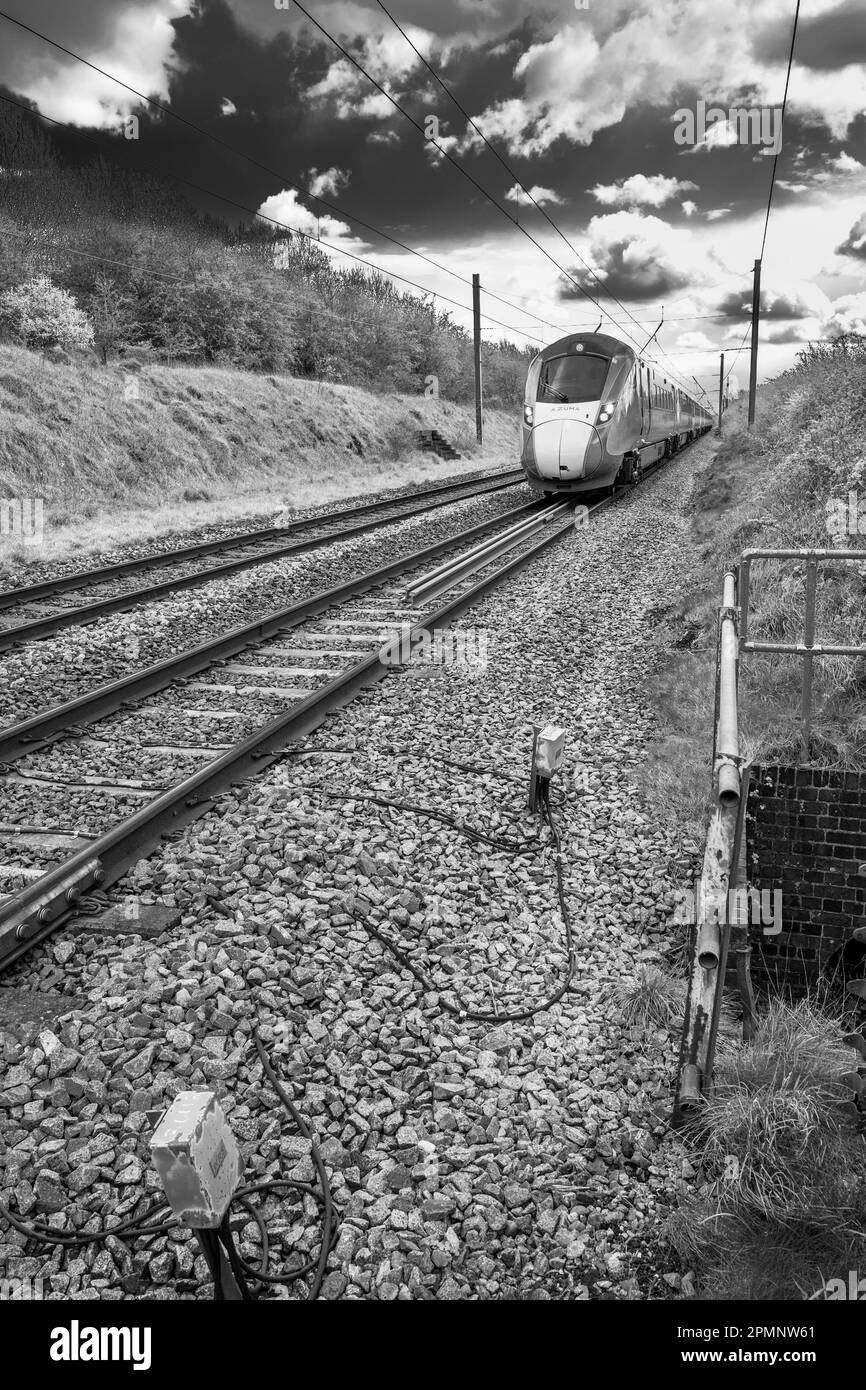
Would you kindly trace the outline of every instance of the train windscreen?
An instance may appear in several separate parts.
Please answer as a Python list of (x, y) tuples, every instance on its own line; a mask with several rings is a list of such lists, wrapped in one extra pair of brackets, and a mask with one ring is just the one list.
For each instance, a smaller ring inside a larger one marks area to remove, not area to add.
[(610, 364), (609, 359), (592, 354), (570, 354), (552, 358), (545, 362), (540, 375), (537, 401), (548, 403), (576, 403), (590, 401), (598, 401), (601, 397)]

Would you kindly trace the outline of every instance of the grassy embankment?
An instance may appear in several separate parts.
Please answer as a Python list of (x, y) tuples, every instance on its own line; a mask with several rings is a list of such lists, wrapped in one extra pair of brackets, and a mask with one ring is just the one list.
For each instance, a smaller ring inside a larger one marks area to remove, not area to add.
[[(735, 567), (744, 548), (866, 547), (866, 534), (833, 537), (831, 519), (854, 492), (866, 527), (866, 341), (857, 340), (804, 355), (796, 367), (759, 391), (756, 429), (747, 432), (744, 399), (726, 414), (722, 441), (713, 461), (695, 481), (690, 501), (695, 551), (674, 604), (658, 609), (655, 642), (662, 657), (650, 691), (664, 735), (652, 749), (646, 784), (659, 815), (702, 832), (710, 780), (717, 613), (725, 568)], [(798, 761), (801, 664), (797, 658), (752, 655), (742, 663), (740, 693), (741, 752), (747, 761)], [(866, 768), (866, 667), (861, 659), (829, 658), (815, 663), (811, 760), (822, 767)], [(775, 641), (802, 640), (806, 567), (802, 562), (762, 563), (753, 567), (749, 622), (751, 637)], [(824, 565), (818, 586), (816, 633), (830, 643), (866, 646), (866, 575), (857, 567), (838, 562)]]
[[(777, 1300), (846, 1297), (850, 1272), (866, 1270), (866, 1136), (852, 1097), (865, 1091), (866, 1043), (858, 1032), (864, 1011), (849, 997), (845, 1011), (826, 994), (793, 1004), (780, 999), (765, 1000), (757, 1037), (747, 1046), (737, 1040), (738, 1026), (720, 1041), (712, 1097), (698, 1117), (693, 1134), (699, 1176), (670, 1222), (669, 1235), (683, 1262), (697, 1271), (699, 1299)], [(746, 431), (744, 401), (729, 412), (717, 457), (696, 480), (690, 501), (696, 550), (676, 602), (658, 612), (655, 639), (660, 657), (651, 695), (663, 733), (651, 750), (644, 788), (658, 815), (697, 835), (703, 831), (710, 789), (716, 630), (723, 575), (745, 548), (865, 547), (864, 537), (833, 526), (854, 493), (866, 518), (866, 342), (857, 340), (805, 353), (795, 368), (759, 392), (757, 428)], [(796, 659), (754, 656), (742, 663), (740, 694), (741, 751), (746, 761), (798, 762), (800, 666)], [(811, 761), (837, 768), (866, 767), (866, 680), (863, 662), (837, 658), (815, 663)], [(750, 611), (750, 635), (780, 642), (801, 639), (805, 567), (802, 562), (755, 566)], [(866, 645), (865, 581), (859, 569), (839, 562), (825, 566), (819, 583), (816, 632), (828, 642)], [(659, 1011), (679, 982), (663, 977), (642, 981), (642, 1012)]]
[[(516, 413), (487, 410), (483, 450), (476, 445), (474, 410), (450, 401), (413, 395), (375, 394), (356, 387), (220, 368), (149, 365), (136, 372), (120, 365), (101, 366), (94, 360), (53, 362), (23, 348), (0, 345), (0, 497), (44, 497), (45, 537), (42, 545), (24, 545), (9, 536), (0, 537), (0, 573), (69, 553), (104, 549), (127, 540), (179, 531), (209, 522), (269, 514), (283, 506), (296, 508), (427, 480), (435, 482), (466, 470), (486, 470), (516, 463), (519, 445)], [(417, 431), (437, 428), (463, 455), (461, 462), (448, 462), (418, 449)]]

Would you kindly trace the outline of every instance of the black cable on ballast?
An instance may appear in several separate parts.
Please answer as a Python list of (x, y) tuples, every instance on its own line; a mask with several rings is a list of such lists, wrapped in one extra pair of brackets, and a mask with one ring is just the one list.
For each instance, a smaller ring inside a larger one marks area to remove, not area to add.
[(235, 1245), (229, 1221), (230, 1206), (224, 1214), (218, 1230), (217, 1237), (226, 1253), (233, 1276), (244, 1301), (254, 1301), (256, 1297), (247, 1284), (240, 1256)]
[(213, 1301), (225, 1301), (225, 1293), (222, 1286), (220, 1264), (219, 1244), (212, 1229), (202, 1228), (197, 1230), (199, 1245), (207, 1264), (214, 1290)]
[[(520, 775), (503, 771), (497, 768), (464, 763), (425, 752), (425, 759), (467, 773), (526, 784), (526, 775)], [(313, 755), (353, 754), (358, 752), (358, 748), (336, 747), (310, 748), (301, 747), (283, 749), (284, 755), (307, 757)], [(392, 748), (389, 756), (406, 759), (418, 756), (416, 749), (396, 750)]]
[(253, 1029), (253, 1040), (266, 1076), (284, 1108), (293, 1120), (303, 1137), (310, 1142), (312, 1159), (320, 1181), (324, 1202), (324, 1230), (315, 1275), (307, 1294), (308, 1301), (314, 1301), (321, 1287), (333, 1237), (333, 1205), (329, 1180), (313, 1133), (283, 1087), (268, 1057), (257, 1031)]
[[(556, 850), (555, 858), (559, 904), (563, 922), (567, 949), (568, 963), (565, 980), (554, 992), (539, 1003), (523, 1010), (507, 1012), (482, 1012), (451, 1004), (440, 997), (439, 1004), (444, 1011), (461, 1020), (497, 1025), (505, 1023), (526, 1021), (549, 1009), (563, 998), (572, 984), (576, 970), (576, 958), (570, 916), (566, 905), (561, 860), (561, 840), (547, 799), (543, 805)], [(425, 990), (441, 996), (441, 988), (428, 978), (414, 964), (404, 950), (393, 943), (368, 920), (356, 918), (362, 928), (382, 944), (413, 976)], [(460, 998), (455, 988), (454, 993)]]
[[(26, 1223), (13, 1214), (6, 1205), (0, 1202), (0, 1216), (22, 1235), (44, 1245), (54, 1245), (65, 1248), (78, 1248), (116, 1238), (122, 1232), (141, 1236), (162, 1235), (183, 1225), (174, 1215), (162, 1224), (143, 1225), (160, 1209), (170, 1210), (163, 1200), (147, 1210), (139, 1217), (98, 1232), (67, 1232), (55, 1230), (39, 1221)], [(292, 1189), (313, 1197), (323, 1206), (325, 1197), (309, 1184), (289, 1179), (275, 1179), (238, 1188), (226, 1215), (230, 1216), (235, 1205), (239, 1206), (257, 1223), (262, 1239), (263, 1252), (261, 1268), (255, 1268), (234, 1250), (241, 1273), (266, 1283), (291, 1283), (317, 1266), (318, 1259), (305, 1262), (301, 1266), (279, 1274), (268, 1274), (269, 1243), (266, 1224), (261, 1214), (247, 1199), (251, 1196)], [(213, 1231), (201, 1230), (203, 1254), (214, 1281), (215, 1300), (222, 1301), (219, 1277), (219, 1253), (210, 1237), (215, 1235)], [(331, 1227), (327, 1234), (328, 1254), (333, 1249), (339, 1230), (336, 1208), (332, 1206)], [(225, 1242), (226, 1252), (232, 1264), (231, 1236)]]
[(516, 854), (534, 853), (541, 845), (537, 842), (523, 845), (516, 841), (494, 836), (465, 825), (443, 812), (411, 803), (399, 801), (385, 797), (347, 791), (343, 792), (324, 789), (316, 789), (318, 794), (346, 801), (361, 801), (407, 812), (436, 820), (458, 831), (472, 841), (488, 843), (494, 847)]
[[(218, 1229), (201, 1228), (197, 1230), (200, 1246), (213, 1281), (215, 1301), (225, 1301), (220, 1276), (220, 1244), (224, 1249), (243, 1300), (252, 1301), (256, 1296), (245, 1281), (250, 1278), (266, 1283), (289, 1284), (315, 1269), (315, 1275), (307, 1294), (308, 1300), (315, 1300), (320, 1290), (328, 1257), (335, 1246), (339, 1231), (339, 1215), (333, 1204), (329, 1180), (312, 1131), (282, 1086), (268, 1058), (258, 1033), (254, 1030), (253, 1039), (265, 1073), (283, 1106), (304, 1138), (308, 1140), (322, 1189), (321, 1193), (310, 1184), (290, 1179), (274, 1179), (241, 1187), (236, 1191)], [(278, 1274), (268, 1273), (269, 1245), (266, 1224), (261, 1214), (248, 1200), (251, 1196), (293, 1190), (312, 1197), (324, 1208), (322, 1241), (317, 1258), (304, 1262), (300, 1266)], [(167, 1220), (153, 1221), (160, 1212), (170, 1213), (169, 1204), (163, 1199), (148, 1207), (138, 1216), (97, 1232), (59, 1231), (40, 1221), (24, 1222), (0, 1202), (0, 1217), (23, 1236), (44, 1245), (75, 1249), (102, 1242), (128, 1233), (140, 1236), (163, 1235), (182, 1226), (180, 1219), (170, 1214)], [(258, 1224), (262, 1242), (261, 1266), (257, 1268), (242, 1258), (235, 1245), (230, 1221), (234, 1202)]]
[[(239, 1255), (241, 1267), (246, 1274), (264, 1283), (285, 1284), (293, 1282), (318, 1266), (319, 1257), (311, 1259), (299, 1266), (278, 1274), (270, 1274), (267, 1269), (269, 1246), (267, 1229), (260, 1212), (244, 1199), (246, 1195), (264, 1190), (278, 1191), (282, 1188), (292, 1188), (314, 1198), (320, 1205), (324, 1205), (324, 1195), (311, 1185), (297, 1180), (275, 1179), (265, 1183), (239, 1189), (233, 1200), (246, 1211), (258, 1225), (263, 1244), (263, 1253), (260, 1267), (255, 1267)], [(332, 1208), (331, 1230), (328, 1236), (328, 1254), (334, 1249), (339, 1233), (339, 1222), (337, 1208)]]
[(25, 1223), (11, 1213), (6, 1205), (0, 1200), (0, 1216), (9, 1222), (11, 1226), (26, 1237), (43, 1243), (75, 1248), (98, 1242), (130, 1232), (140, 1235), (165, 1234), (181, 1224), (174, 1215), (167, 1221), (153, 1225), (144, 1224), (161, 1210), (170, 1211), (168, 1203), (161, 1199), (138, 1217), (98, 1232), (60, 1231), (37, 1220), (32, 1223)]

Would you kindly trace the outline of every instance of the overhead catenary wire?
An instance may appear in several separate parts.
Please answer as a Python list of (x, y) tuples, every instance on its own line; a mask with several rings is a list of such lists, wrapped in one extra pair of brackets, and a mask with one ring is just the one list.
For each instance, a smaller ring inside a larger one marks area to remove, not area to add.
[(725, 375), (725, 382), (727, 383), (734, 369), (737, 359), (742, 351), (751, 329), (751, 324), (748, 324), (740, 344), (735, 353), (732, 361)]
[[(315, 193), (311, 189), (268, 165), (193, 121), (171, 106), (143, 93), (109, 71), (6, 12), (0, 10), (0, 17), (47, 43), (64, 54), (113, 82), (162, 114), (170, 117), (241, 159), (279, 180), (283, 186), (293, 189), (323, 207), (352, 222), (409, 254), (415, 256), (470, 288), (472, 282), (465, 276), (350, 211), (337, 202)], [(486, 287), (484, 293), (538, 321), (537, 312)], [(296, 233), (329, 246), (321, 237), (299, 231)], [(41, 112), (22, 106), (32, 116), (39, 116)], [(390, 275), (396, 274), (376, 267), (380, 273)], [(510, 331), (523, 332), (525, 336), (534, 336), (512, 327)], [(75, 130), (79, 128), (69, 125), (68, 129)]]
[[(585, 268), (619, 308), (638, 326), (645, 322), (636, 318), (627, 307), (610, 289), (605, 278), (590, 266), (578, 249), (565, 234), (544, 206), (525, 185), (505, 158), (479, 127), (477, 123), (426, 57), (422, 54), (406, 31), (381, 0), (376, 0), (379, 7), (397, 29), (427, 70), (472, 127), (506, 172)], [(624, 326), (610, 315), (605, 315), (617, 327), (624, 330)], [(665, 358), (667, 353), (659, 346), (659, 350)], [(639, 352), (643, 353), (651, 337)]]
[[(544, 207), (526, 186), (500, 152), (484, 133), (438, 72), (419, 49), (397, 19), (380, 0), (376, 0), (379, 7), (400, 33), (434, 79), (454, 104), (509, 176), (557, 233), (569, 249), (592, 275), (600, 286), (607, 288), (606, 283), (587, 262)], [(635, 319), (617, 297), (608, 289), (611, 298), (635, 323), (642, 322)], [(611, 315), (605, 316), (618, 327), (623, 327)]]
[(782, 106), (778, 148), (774, 154), (760, 252), (754, 267), (752, 320), (735, 355), (727, 380), (751, 330), (753, 337), (751, 350), (748, 423), (750, 429), (754, 420), (757, 382), (757, 356), (760, 313), (760, 274), (766, 243), (780, 154), (789, 87), (794, 55), (800, 6), (800, 0), (796, 0), (789, 50)]
[[(61, 249), (71, 254), (94, 260), (120, 268), (136, 270), (142, 268), (134, 262), (106, 257), (79, 247), (72, 246), (68, 242), (48, 241), (39, 241), (38, 248), (40, 252), (47, 248), (56, 249)], [(189, 283), (176, 276), (169, 276), (149, 269), (148, 274), (157, 279), (173, 284), (184, 284)], [(4, 237), (9, 235), (25, 238), (33, 235), (23, 230), (9, 228), (4, 230)]]
[[(170, 106), (141, 92), (113, 74), (40, 31), (1, 10), (1, 17), (112, 81), (163, 114), (171, 117), (240, 158), (281, 180), (284, 185), (295, 189), (319, 204), (354, 222), (410, 254), (416, 256), (468, 286), (472, 283), (455, 271), (369, 223), (333, 201), (319, 195), (199, 125)], [(179, 176), (168, 176), (178, 182), (301, 237), (324, 246), (338, 254), (367, 266), (379, 274), (399, 281), (425, 294), (432, 293), (428, 288), (396, 272), (385, 268), (338, 245), (252, 209), (224, 195)], [(533, 237), (476, 179), (437, 142), (431, 141), (457, 169), (550, 260), (552, 264), (624, 334), (637, 348), (637, 342), (626, 327), (604, 311), (594, 296)], [(337, 40), (296, 0), (297, 7), (304, 15), (391, 103), (427, 139), (424, 130), (404, 107), (372, 77), (351, 53)], [(485, 294), (532, 318), (538, 323), (547, 322), (561, 334), (566, 335), (568, 331), (548, 320), (543, 320), (536, 310), (528, 309), (485, 286)], [(533, 342), (543, 344), (544, 339), (522, 327), (505, 323), (488, 314), (481, 314), (486, 322)], [(388, 11), (382, 6), (383, 10), (400, 31), (414, 50), (473, 125), (472, 119)], [(21, 103), (11, 101), (29, 114), (73, 131), (81, 138), (89, 139), (79, 128), (37, 112)], [(588, 264), (544, 209), (540, 209), (571, 250), (602, 286), (605, 282)], [(668, 372), (684, 391), (689, 389), (676, 371), (670, 354), (657, 343), (658, 352), (670, 365)], [(475, 126), (481, 136), (516, 182), (523, 185), (511, 169), (479, 129)], [(643, 324), (612, 292), (608, 292), (614, 301), (639, 328)], [(443, 301), (468, 314), (469, 307), (445, 295), (438, 295)], [(655, 357), (649, 356), (649, 360), (663, 372), (664, 367)], [(716, 317), (715, 316), (683, 316), (684, 321), (696, 321), (701, 317)], [(156, 177), (165, 178), (163, 171), (153, 170)], [(90, 140), (101, 152), (102, 148), (98, 141)], [(528, 190), (523, 190), (535, 202)]]
[(796, 0), (795, 11), (792, 28), (783, 100), (781, 110), (781, 119), (779, 137), (779, 147), (774, 156), (771, 175), (767, 206), (759, 259), (763, 259), (776, 180), (776, 175), (781, 149), (781, 138), (784, 127), (785, 116), (789, 86), (793, 62), (800, 6), (800, 0)]
[[(472, 285), (465, 277), (409, 246), (405, 243), (358, 217), (336, 203), (311, 191), (307, 188), (234, 146), (155, 98), (147, 96), (105, 69), (34, 28), (1, 10), (0, 17), (36, 37), (117, 84), (160, 112), (171, 117), (234, 154), (279, 179), (287, 186), (295, 189), (319, 204), (332, 210), (397, 246), (401, 249), (426, 261), (442, 272), (450, 275), (467, 285)], [(213, 191), (206, 189), (178, 176), (177, 181), (246, 212), (253, 216), (259, 216), (293, 233), (325, 246), (362, 264), (368, 265), (378, 273), (399, 280), (424, 293), (431, 293), (428, 289), (400, 274), (376, 265), (364, 257), (358, 256), (337, 245), (290, 226)], [(363, 67), (317, 20), (298, 3), (298, 7), (308, 20), (354, 64), (363, 74), (423, 135), (424, 131), (411, 116)], [(444, 150), (437, 142), (433, 141), (450, 162), (474, 184), (495, 207), (519, 227), (518, 223), (497, 200), (480, 185), (477, 180)], [(604, 311), (596, 299), (525, 230), (521, 229), (533, 243), (604, 315)], [(543, 343), (543, 339), (525, 329), (501, 321), (487, 314), (482, 314), (482, 318), (498, 327), (534, 342)], [(535, 310), (526, 309), (485, 286), (485, 293), (539, 322), (544, 322)], [(636, 341), (624, 326), (610, 316), (606, 315), (613, 324), (636, 345)], [(77, 133), (87, 139), (76, 127), (49, 117), (42, 117)], [(469, 313), (468, 307), (444, 295), (439, 295), (442, 300)], [(587, 264), (577, 250), (564, 238), (572, 250), (601, 284), (599, 277)], [(615, 296), (610, 295), (639, 327), (641, 323)], [(666, 360), (672, 361), (665, 350), (658, 344), (658, 350)], [(34, 115), (32, 108), (24, 107), (22, 103), (12, 103)], [(566, 335), (565, 330), (548, 320), (561, 334)], [(661, 364), (654, 357), (648, 358), (662, 370)], [(676, 379), (675, 369), (671, 368), (669, 373)], [(158, 177), (164, 177), (161, 171), (155, 171)], [(680, 380), (681, 389), (686, 389), (685, 384)]]
[[(376, 89), (422, 136), (426, 142), (434, 146), (457, 171), (550, 261), (560, 273), (574, 285), (577, 290), (594, 304), (604, 315), (604, 310), (593, 295), (502, 205), (434, 136), (428, 136), (424, 128), (412, 115), (363, 65), (360, 61), (297, 0), (292, 0), (296, 7), (307, 19)], [(622, 333), (630, 339), (633, 346), (637, 347), (637, 339), (621, 324), (616, 324)], [(677, 384), (686, 392), (685, 383), (680, 379)], [(661, 369), (661, 365), (655, 358), (648, 359)], [(677, 377), (676, 372), (671, 372), (672, 377)], [(664, 357), (664, 349), (658, 348)]]
[[(198, 184), (180, 175), (167, 175), (146, 165), (139, 166), (160, 179), (167, 177), (172, 181), (179, 183), (269, 223), (283, 230), (300, 237), (314, 245), (323, 245), (352, 260), (369, 267), (383, 277), (395, 279), (427, 295), (431, 293), (429, 288), (395, 271), (383, 267), (336, 244), (321, 239), (237, 201), (229, 196)], [(32, 108), (0, 92), (0, 100), (25, 112), (31, 117), (64, 128), (98, 149), (102, 154), (102, 147), (99, 142), (71, 124), (39, 112), (34, 112)], [(487, 314), (481, 314), (487, 321), (507, 330), (540, 343), (542, 339), (524, 329), (503, 322)], [(437, 291), (436, 297), (466, 313), (472, 312), (469, 307), (452, 298)]]

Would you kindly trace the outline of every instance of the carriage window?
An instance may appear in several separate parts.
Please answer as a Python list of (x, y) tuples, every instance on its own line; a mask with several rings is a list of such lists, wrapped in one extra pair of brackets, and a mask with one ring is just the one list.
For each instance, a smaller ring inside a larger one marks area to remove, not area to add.
[(542, 368), (537, 398), (539, 402), (556, 403), (573, 403), (600, 400), (609, 368), (609, 359), (589, 354), (570, 354), (549, 359)]

